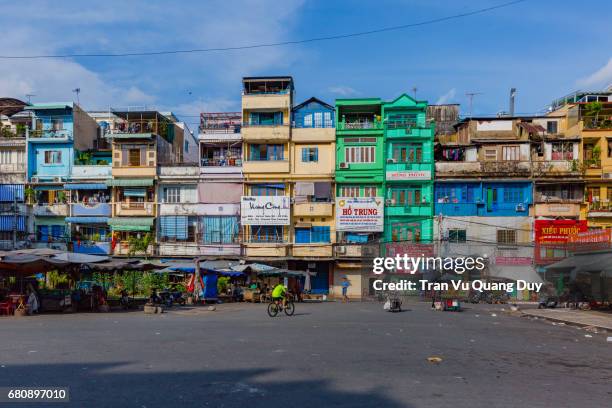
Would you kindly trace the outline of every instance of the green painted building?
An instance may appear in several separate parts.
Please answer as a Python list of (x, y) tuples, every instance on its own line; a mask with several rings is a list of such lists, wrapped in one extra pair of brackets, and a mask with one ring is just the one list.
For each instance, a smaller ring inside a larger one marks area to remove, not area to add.
[(434, 134), (434, 123), (428, 124), (426, 119), (427, 101), (417, 101), (404, 93), (394, 100), (382, 104), (382, 115), (384, 126), (385, 156), (385, 219), (384, 242), (396, 242), (401, 241), (431, 243), (433, 238), (433, 197), (434, 163), (433, 156)]
[[(384, 128), (382, 120), (382, 101), (378, 98), (365, 98), (361, 99), (336, 99), (336, 116), (337, 120), (336, 133), (336, 197), (378, 198), (381, 210), (384, 205), (385, 162), (384, 145)], [(360, 228), (355, 228), (350, 231), (343, 230), (341, 223), (336, 219), (339, 242), (354, 243), (364, 242), (382, 238), (383, 223), (381, 221), (379, 231), (374, 231), (372, 227)]]
[[(336, 221), (339, 243), (350, 243), (371, 242), (380, 238), (384, 242), (431, 242), (433, 237), (433, 191), (434, 163), (433, 159), (434, 125), (428, 124), (426, 118), (427, 102), (415, 100), (404, 93), (393, 101), (385, 102), (378, 98), (340, 99), (336, 101), (337, 130), (336, 135), (336, 197), (340, 199), (348, 197), (374, 198), (377, 203), (382, 203), (379, 214), (384, 213), (378, 229), (370, 225), (362, 228), (358, 226), (349, 232), (337, 214)], [(369, 208), (367, 204), (356, 204), (353, 208)], [(342, 210), (342, 202), (337, 202), (337, 212)]]

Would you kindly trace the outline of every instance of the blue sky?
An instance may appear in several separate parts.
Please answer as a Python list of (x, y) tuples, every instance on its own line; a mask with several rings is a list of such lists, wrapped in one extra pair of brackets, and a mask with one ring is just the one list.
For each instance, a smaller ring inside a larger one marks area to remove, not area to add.
[[(173, 110), (194, 128), (199, 111), (239, 110), (241, 76), (292, 74), (295, 80), (298, 102), (313, 95), (332, 103), (335, 98), (377, 96), (388, 100), (417, 86), (417, 98), (436, 102), (461, 103), (463, 112), (467, 112), (466, 92), (482, 92), (474, 100), (474, 114), (492, 114), (507, 109), (509, 88), (518, 87), (516, 112), (528, 113), (540, 111), (554, 98), (578, 89), (599, 89), (612, 83), (612, 2), (603, 0), (584, 3), (573, 0), (529, 0), (517, 5), (479, 15), (433, 25), (357, 38), (243, 51), (150, 57), (31, 60), (0, 60), (0, 95), (24, 98), (26, 94), (35, 94), (33, 102), (74, 99), (73, 89), (79, 87), (81, 104), (88, 109), (147, 105), (162, 110)], [(34, 1), (27, 2), (6, 2), (0, 15), (0, 24), (3, 28), (3, 55), (97, 52), (121, 52), (231, 46), (292, 40), (366, 30), (421, 21), (499, 4), (505, 0), (383, 0), (373, 1), (307, 0), (143, 1)]]

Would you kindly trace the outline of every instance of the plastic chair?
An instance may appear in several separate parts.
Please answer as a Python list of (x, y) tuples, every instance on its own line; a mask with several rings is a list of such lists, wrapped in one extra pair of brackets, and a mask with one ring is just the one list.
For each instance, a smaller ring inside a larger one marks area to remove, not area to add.
[(0, 302), (0, 315), (7, 314), (5, 315), (9, 316), (13, 315), (14, 311), (13, 303), (11, 301), (8, 301), (4, 302)]

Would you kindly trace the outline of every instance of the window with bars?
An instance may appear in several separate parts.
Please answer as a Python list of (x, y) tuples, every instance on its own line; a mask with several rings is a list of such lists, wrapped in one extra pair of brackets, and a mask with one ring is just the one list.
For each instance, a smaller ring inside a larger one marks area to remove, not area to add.
[(254, 225), (250, 227), (250, 234), (249, 238), (250, 242), (267, 243), (278, 243), (283, 242), (284, 238), (284, 227), (277, 225), (266, 225), (264, 226)]
[(280, 144), (251, 144), (249, 151), (249, 161), (279, 161), (284, 160), (284, 146)]
[(180, 188), (178, 187), (169, 187), (165, 188), (165, 195), (164, 199), (166, 203), (179, 203), (181, 202), (180, 197)]
[(348, 163), (375, 163), (376, 147), (374, 146), (352, 146), (345, 148), (345, 161)]
[(393, 242), (419, 242), (421, 238), (421, 231), (420, 226), (413, 224), (395, 224), (391, 225), (392, 239)]
[(376, 197), (377, 193), (377, 188), (374, 186), (365, 186), (364, 189), (364, 197)]
[(507, 203), (522, 203), (524, 200), (524, 192), (522, 188), (518, 187), (506, 187), (505, 186), (503, 195), (504, 197), (504, 201)]
[(396, 162), (401, 163), (422, 163), (423, 161), (422, 154), (423, 150), (421, 144), (394, 144), (392, 148), (392, 152), (393, 158)]
[(466, 242), (466, 230), (464, 229), (449, 229), (448, 232), (448, 238), (449, 242)]
[(520, 159), (520, 147), (518, 146), (503, 146), (502, 149), (503, 160), (506, 161), (519, 161)]
[(305, 147), (307, 148), (302, 148), (302, 162), (318, 162), (318, 148), (316, 147)]
[(515, 244), (517, 240), (517, 234), (516, 230), (510, 229), (500, 229), (498, 230), (497, 231), (497, 242), (501, 244)]
[(54, 151), (50, 150), (44, 152), (44, 163), (47, 164), (61, 164), (62, 160), (62, 152), (60, 151)]
[(488, 161), (496, 161), (497, 159), (497, 150), (495, 149), (485, 149), (484, 156), (485, 160)]
[(409, 186), (402, 188), (392, 188), (391, 193), (392, 205), (397, 206), (418, 205), (425, 202), (425, 197), (423, 197), (421, 188), (417, 186)]
[(344, 186), (340, 188), (340, 192), (339, 196), (342, 197), (360, 197), (360, 188), (357, 186)]

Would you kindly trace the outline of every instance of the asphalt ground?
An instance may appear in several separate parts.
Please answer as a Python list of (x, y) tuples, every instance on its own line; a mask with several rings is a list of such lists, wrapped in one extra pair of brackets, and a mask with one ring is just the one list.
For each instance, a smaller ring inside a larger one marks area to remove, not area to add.
[[(400, 313), (384, 312), (380, 303), (299, 303), (294, 316), (267, 317), (264, 304), (220, 304), (215, 312), (203, 308), (175, 308), (161, 315), (146, 315), (140, 311), (103, 313), (53, 314), (22, 318), (0, 318), (0, 387), (69, 387), (70, 402), (50, 404), (19, 402), (0, 406), (115, 407), (433, 407), (612, 407), (612, 343), (606, 341), (607, 334), (589, 332), (579, 328), (511, 315), (492, 305), (469, 305), (461, 312), (432, 311), (428, 303), (414, 301), (403, 305), (406, 310)], [(429, 362), (428, 357), (439, 357), (438, 362)]]

